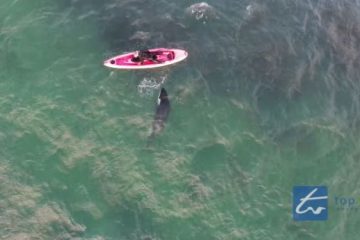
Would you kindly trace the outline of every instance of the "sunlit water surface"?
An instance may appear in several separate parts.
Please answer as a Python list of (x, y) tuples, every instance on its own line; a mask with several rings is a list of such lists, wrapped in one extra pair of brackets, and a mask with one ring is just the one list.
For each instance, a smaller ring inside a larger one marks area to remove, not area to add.
[[(46, 0), (28, 1), (0, 0), (0, 239), (13, 240), (41, 239), (132, 240), (207, 240), (322, 239), (345, 240), (358, 239), (359, 211), (337, 210), (333, 200), (335, 196), (360, 197), (359, 186), (360, 71), (360, 2), (355, 0), (245, 0), (209, 1), (197, 8), (194, 1), (98, 0)], [(173, 47), (187, 49), (190, 57), (183, 63), (165, 70), (146, 72), (119, 72), (104, 68), (101, 61), (116, 54), (146, 47)], [(292, 203), (292, 189), (293, 185), (326, 185), (329, 189), (329, 219), (325, 222), (294, 222), (291, 215)], [(149, 145), (147, 139), (150, 134), (159, 83), (169, 92), (172, 110), (164, 131)]]

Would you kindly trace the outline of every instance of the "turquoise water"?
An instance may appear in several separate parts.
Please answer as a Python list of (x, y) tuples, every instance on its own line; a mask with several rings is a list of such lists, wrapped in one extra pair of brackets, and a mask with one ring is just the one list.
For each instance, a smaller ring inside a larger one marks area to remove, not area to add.
[[(359, 211), (335, 209), (334, 196), (359, 198), (360, 87), (359, 80), (360, 2), (355, 0), (329, 0), (209, 1), (205, 13), (197, 14), (189, 8), (195, 1), (95, 0), (20, 1), (1, 0), (0, 8), (0, 239), (102, 239), (140, 240), (279, 239), (358, 239)], [(115, 72), (102, 66), (102, 60), (119, 53), (145, 47), (181, 47), (188, 50), (190, 56), (185, 62), (163, 71), (139, 72)], [(292, 217), (292, 188), (296, 185), (327, 185), (329, 190), (329, 219), (325, 222), (293, 222)], [(158, 89), (138, 87), (149, 82), (162, 81), (170, 96), (172, 110), (164, 131), (147, 147), (147, 138), (150, 133)]]

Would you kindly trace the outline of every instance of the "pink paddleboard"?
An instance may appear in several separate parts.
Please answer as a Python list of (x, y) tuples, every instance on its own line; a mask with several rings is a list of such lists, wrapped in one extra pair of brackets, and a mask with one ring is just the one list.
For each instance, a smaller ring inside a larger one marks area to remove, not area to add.
[(176, 49), (157, 48), (147, 50), (152, 53), (156, 53), (156, 61), (150, 60), (146, 60), (141, 63), (132, 61), (134, 57), (135, 52), (128, 53), (116, 56), (104, 61), (104, 66), (115, 69), (125, 69), (129, 70), (136, 69), (150, 69), (162, 67), (174, 64), (179, 62), (187, 58), (188, 54), (186, 51), (180, 49)]

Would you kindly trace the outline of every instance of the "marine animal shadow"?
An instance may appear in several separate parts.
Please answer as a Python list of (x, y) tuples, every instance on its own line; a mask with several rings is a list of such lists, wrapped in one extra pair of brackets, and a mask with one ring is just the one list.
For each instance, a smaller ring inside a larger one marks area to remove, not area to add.
[(150, 143), (152, 143), (156, 136), (160, 134), (164, 128), (170, 112), (171, 106), (170, 108), (170, 103), (166, 89), (162, 87), (158, 98), (157, 103), (154, 119), (152, 125), (152, 131), (149, 137), (148, 136), (148, 141), (147, 145), (148, 147)]

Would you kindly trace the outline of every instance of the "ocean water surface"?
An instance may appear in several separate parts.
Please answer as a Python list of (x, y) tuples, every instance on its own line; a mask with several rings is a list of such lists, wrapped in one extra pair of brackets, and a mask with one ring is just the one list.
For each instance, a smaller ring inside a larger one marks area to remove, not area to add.
[[(206, 2), (165, 0), (55, 0), (51, 1), (1, 0), (0, 5), (0, 240), (54, 239), (115, 240), (191, 240), (338, 239), (347, 240), (358, 239), (360, 211), (353, 209), (337, 209), (334, 200), (335, 196), (354, 197), (360, 208), (360, 81), (360, 0), (210, 0)], [(120, 53), (148, 47), (184, 48), (190, 53), (187, 60), (168, 69), (147, 72), (113, 71), (102, 66), (103, 60)], [(329, 217), (327, 221), (295, 222), (292, 217), (292, 187), (298, 185), (323, 185), (329, 188)], [(172, 109), (164, 130), (149, 146), (147, 138), (150, 134), (160, 81), (169, 93)]]

